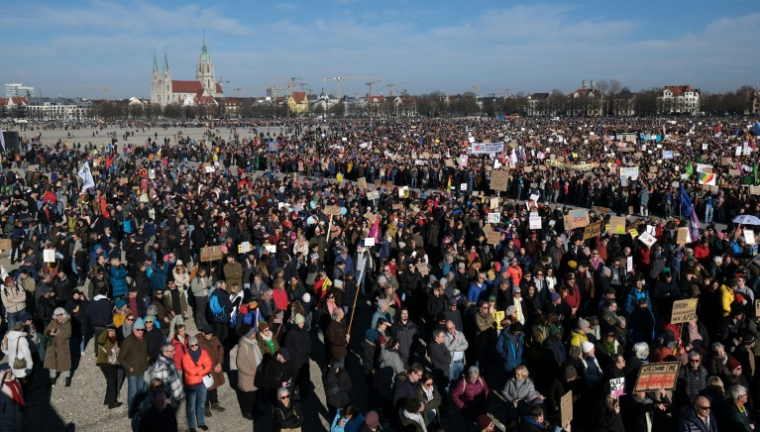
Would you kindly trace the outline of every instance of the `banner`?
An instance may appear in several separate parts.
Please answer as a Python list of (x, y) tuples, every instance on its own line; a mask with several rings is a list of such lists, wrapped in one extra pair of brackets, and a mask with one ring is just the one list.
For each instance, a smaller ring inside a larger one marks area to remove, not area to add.
[(471, 147), (470, 154), (490, 154), (499, 153), (503, 151), (504, 147), (504, 142), (497, 143), (471, 143)]
[(279, 150), (279, 142), (275, 141), (269, 141), (268, 144), (268, 152), (278, 152)]
[(542, 223), (540, 215), (536, 212), (530, 212), (529, 221), (529, 228), (532, 229), (541, 229), (542, 227)]
[(699, 184), (702, 185), (708, 185), (712, 186), (716, 185), (717, 177), (714, 173), (709, 173), (699, 172)]
[(676, 386), (680, 364), (679, 362), (669, 362), (667, 363), (652, 363), (644, 365), (640, 369), (638, 378), (634, 388), (634, 392), (643, 392), (658, 391), (659, 389), (670, 390), (674, 390)]

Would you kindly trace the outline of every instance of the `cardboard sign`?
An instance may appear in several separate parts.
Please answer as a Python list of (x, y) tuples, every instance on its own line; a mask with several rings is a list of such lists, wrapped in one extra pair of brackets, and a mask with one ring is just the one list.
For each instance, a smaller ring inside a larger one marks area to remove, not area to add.
[(625, 217), (612, 216), (610, 220), (610, 228), (611, 234), (616, 235), (626, 235), (626, 221)]
[(367, 187), (367, 182), (365, 177), (362, 177), (357, 180), (357, 181), (359, 188), (366, 189)]
[(46, 263), (54, 263), (56, 258), (55, 252), (57, 252), (53, 249), (46, 249), (44, 250), (43, 251), (43, 261)]
[(620, 378), (610, 379), (610, 394), (613, 398), (617, 398), (621, 396), (625, 395), (625, 376)]
[(418, 263), (417, 265), (416, 263), (416, 267), (420, 273), (421, 276), (423, 277), (427, 277), (429, 273), (429, 270), (427, 264), (423, 263)]
[(130, 180), (126, 177), (121, 177), (119, 180), (119, 184), (122, 185), (127, 185), (129, 181)]
[(587, 210), (572, 210), (568, 213), (573, 219), (573, 226), (576, 228), (582, 228), (587, 226), (590, 221), (589, 216)]
[(391, 181), (386, 181), (385, 186), (388, 189), (392, 189), (393, 187), (393, 182)]
[(506, 191), (508, 186), (509, 174), (504, 171), (491, 171), (490, 185), (491, 189), (499, 191)]
[(542, 223), (540, 215), (536, 212), (530, 212), (529, 221), (529, 228), (532, 229), (541, 229), (542, 227)]
[(500, 223), (501, 214), (499, 213), (488, 213), (487, 216), (485, 223), (490, 224), (496, 224)]
[(576, 228), (574, 225), (573, 218), (571, 215), (565, 215), (564, 217), (563, 215), (564, 225), (564, 229), (570, 231), (568, 230), (572, 230)]
[(729, 169), (729, 175), (732, 176), (740, 176), (741, 174), (739, 170), (733, 169)]
[(382, 184), (382, 180), (380, 179), (376, 179), (374, 182), (375, 185), (377, 186), (381, 186)]
[(677, 235), (677, 239), (676, 243), (679, 245), (685, 245), (689, 243), (690, 243), (690, 237), (689, 228), (687, 227), (680, 227), (682, 228), (678, 228)]
[(650, 234), (646, 232), (643, 232), (637, 239), (646, 245), (651, 248), (657, 240), (656, 237), (655, 237)]
[(371, 191), (366, 193), (368, 194), (366, 195), (368, 200), (372, 200), (379, 199), (379, 192), (377, 191)]
[(674, 324), (684, 323), (696, 319), (696, 311), (698, 299), (687, 299), (683, 300), (678, 300), (674, 302), (671, 317), (671, 323)]
[(760, 299), (756, 300), (755, 301), (755, 315), (756, 317), (760, 316)]
[(221, 246), (211, 246), (207, 247), (201, 248), (200, 257), (201, 262), (206, 262), (220, 260), (223, 258), (223, 254)]
[(634, 392), (654, 392), (660, 389), (669, 390), (674, 390), (676, 386), (680, 366), (680, 362), (667, 362), (665, 363), (650, 363), (641, 367), (636, 384), (634, 388)]
[(760, 195), (760, 186), (749, 186), (750, 194), (755, 195)]
[(341, 207), (339, 206), (326, 206), (323, 211), (324, 214), (330, 216), (337, 216), (341, 214)]
[(498, 197), (494, 198), (491, 198), (490, 201), (490, 206), (492, 209), (496, 209), (499, 207), (500, 201)]
[(573, 398), (572, 389), (566, 393), (566, 394), (562, 396), (560, 406), (560, 414), (562, 427), (565, 427), (570, 424), (573, 418)]
[(39, 165), (37, 164), (30, 164), (29, 166), (28, 164), (27, 170), (30, 172), (35, 172), (39, 170)]
[(392, 204), (392, 209), (395, 210), (402, 210), (403, 208), (403, 204), (399, 203), (395, 204)]
[(10, 239), (0, 239), (0, 250), (3, 251), (11, 251), (12, 249), (12, 240)]
[(751, 245), (755, 245), (756, 242), (755, 235), (753, 231), (749, 229), (744, 229), (743, 232), (743, 236), (744, 234), (746, 244)]
[(725, 157), (721, 158), (721, 165), (726, 166), (731, 166), (732, 164), (732, 159), (729, 157)]
[(488, 230), (484, 231), (487, 241), (488, 244), (493, 245), (498, 245), (500, 242), (500, 238), (502, 233), (498, 231), (497, 231)]
[(584, 231), (583, 240), (594, 238), (601, 234), (602, 226), (602, 220), (597, 222), (591, 223), (586, 226)]

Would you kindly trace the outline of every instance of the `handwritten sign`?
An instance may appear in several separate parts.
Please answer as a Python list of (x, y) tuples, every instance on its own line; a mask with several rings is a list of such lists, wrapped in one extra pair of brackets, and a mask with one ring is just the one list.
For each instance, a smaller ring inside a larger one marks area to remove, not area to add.
[(643, 232), (638, 238), (639, 242), (640, 241), (649, 247), (650, 247), (656, 243), (657, 239), (649, 233), (647, 232)]
[(532, 229), (541, 229), (542, 227), (542, 221), (540, 215), (536, 212), (530, 212), (529, 217), (529, 228)]
[(680, 245), (685, 245), (690, 242), (690, 237), (689, 228), (687, 227), (680, 227), (682, 228), (678, 228), (677, 234), (677, 238), (676, 243)]
[(588, 211), (584, 210), (572, 210), (568, 213), (573, 219), (573, 226), (576, 228), (582, 228), (587, 226), (590, 222), (589, 218)]
[(341, 207), (337, 206), (326, 206), (324, 210), (323, 211), (324, 214), (330, 216), (336, 216), (341, 214)]
[(496, 224), (500, 223), (501, 215), (500, 213), (487, 213), (486, 223), (491, 224)]
[(563, 215), (564, 225), (564, 229), (569, 231), (575, 229), (573, 218), (571, 215), (565, 215), (564, 217)]
[(560, 410), (561, 423), (564, 427), (570, 424), (573, 418), (573, 397), (572, 390), (571, 390), (561, 397)]
[(379, 199), (379, 192), (377, 191), (369, 191), (371, 192), (367, 192), (367, 199), (372, 200)]
[(634, 388), (634, 392), (647, 392), (656, 391), (660, 389), (669, 390), (674, 390), (676, 386), (680, 364), (679, 362), (668, 362), (664, 363), (650, 363), (641, 367), (636, 384)]
[(500, 242), (501, 232), (498, 231), (486, 230), (485, 229), (484, 233), (486, 237), (487, 241), (488, 244), (493, 245), (498, 245)]
[(583, 240), (594, 238), (600, 235), (602, 227), (602, 221), (591, 223), (585, 227), (584, 235), (583, 236)]
[(490, 181), (491, 189), (499, 191), (506, 191), (508, 186), (509, 174), (504, 171), (491, 171), (491, 179)]
[(696, 299), (686, 299), (684, 300), (678, 300), (674, 302), (671, 317), (671, 323), (676, 324), (688, 322), (696, 318), (696, 311), (698, 300)]
[(755, 301), (755, 315), (756, 317), (760, 317), (760, 299), (756, 300)]
[(43, 261), (46, 263), (54, 263), (56, 258), (56, 254), (54, 249), (47, 249), (43, 250)]
[(201, 248), (200, 257), (201, 262), (206, 262), (211, 261), (222, 260), (223, 254), (221, 246), (211, 246), (207, 247)]
[(417, 264), (416, 265), (416, 269), (417, 268), (421, 276), (424, 277), (428, 276), (429, 272), (429, 271), (428, 267), (426, 263), (419, 263)]
[(367, 182), (365, 177), (360, 177), (357, 181), (359, 188), (366, 189), (367, 187)]
[(612, 216), (610, 220), (610, 228), (611, 234), (616, 235), (625, 235), (626, 233), (625, 229), (626, 225), (626, 221), (625, 217)]
[(392, 204), (392, 209), (395, 210), (402, 210), (403, 208), (403, 204), (399, 203), (395, 204)]
[(744, 229), (743, 232), (743, 236), (744, 234), (746, 244), (751, 245), (755, 245), (756, 241), (755, 236), (755, 232), (749, 229)]
[(10, 239), (0, 239), (0, 250), (5, 251), (11, 251), (12, 249), (12, 240)]
[(610, 393), (613, 398), (617, 398), (621, 396), (625, 395), (625, 376), (620, 378), (616, 378), (610, 379)]

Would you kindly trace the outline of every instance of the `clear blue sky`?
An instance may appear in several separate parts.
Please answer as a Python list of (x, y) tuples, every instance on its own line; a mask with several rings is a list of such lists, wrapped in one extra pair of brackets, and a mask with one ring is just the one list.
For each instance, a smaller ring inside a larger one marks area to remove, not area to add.
[[(3, 82), (17, 82), (22, 72), (25, 84), (42, 89), (43, 96), (70, 96), (103, 97), (100, 91), (73, 88), (77, 85), (110, 86), (112, 98), (149, 97), (153, 53), (167, 51), (173, 79), (193, 79), (204, 31), (217, 76), (223, 76), (228, 96), (235, 87), (246, 87), (243, 96), (263, 95), (265, 85), (280, 80), (271, 75), (300, 76), (316, 93), (323, 87), (334, 94), (336, 83), (321, 80), (330, 76), (360, 76), (381, 79), (372, 92), (387, 92), (389, 82), (405, 82), (397, 87), (416, 94), (439, 90), (451, 94), (472, 91), (471, 84), (478, 84), (481, 95), (510, 89), (530, 93), (558, 88), (567, 93), (579, 87), (583, 79), (615, 79), (635, 91), (655, 85), (689, 84), (709, 92), (730, 91), (742, 85), (760, 83), (758, 44), (760, 40), (760, 0), (690, 1), (560, 1), (544, 3), (508, 0), (323, 0), (276, 2), (240, 1), (203, 2), (128, 0), (34, 0), (4, 4), (0, 19), (3, 36), (0, 52), (3, 63), (0, 76)], [(344, 82), (344, 94), (365, 94), (367, 78)]]

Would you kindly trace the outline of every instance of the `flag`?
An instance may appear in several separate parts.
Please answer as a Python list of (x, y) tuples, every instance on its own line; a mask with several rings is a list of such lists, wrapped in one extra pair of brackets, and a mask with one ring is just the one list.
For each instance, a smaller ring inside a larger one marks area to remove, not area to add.
[(685, 171), (685, 173), (688, 177), (686, 178), (690, 178), (693, 173), (693, 166), (692, 162), (689, 162)]
[(90, 171), (89, 162), (85, 162), (85, 163), (82, 167), (78, 172), (79, 177), (81, 178), (83, 183), (82, 188), (82, 192), (90, 188), (94, 188), (95, 186), (94, 180)]
[(451, 192), (451, 176), (449, 176), (447, 185), (446, 192), (450, 194)]
[(5, 142), (3, 132), (1, 128), (0, 129), (0, 145), (2, 145), (3, 152), (7, 151), (6, 150)]
[(682, 216), (687, 217), (691, 217), (693, 210), (693, 206), (690, 198), (688, 194), (682, 184), (680, 186), (680, 196)]
[(380, 230), (379, 223), (380, 219), (376, 217), (374, 222), (370, 230), (369, 236), (374, 238), (376, 244), (380, 244), (381, 235)]
[(692, 211), (689, 224), (689, 231), (692, 243), (698, 241), (700, 237), (700, 231), (701, 225), (697, 215), (697, 211)]
[(757, 164), (754, 164), (753, 167), (753, 171), (754, 185), (758, 185), (758, 177)]

